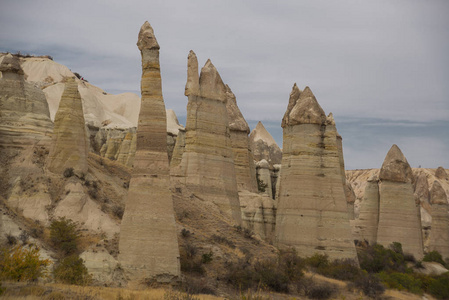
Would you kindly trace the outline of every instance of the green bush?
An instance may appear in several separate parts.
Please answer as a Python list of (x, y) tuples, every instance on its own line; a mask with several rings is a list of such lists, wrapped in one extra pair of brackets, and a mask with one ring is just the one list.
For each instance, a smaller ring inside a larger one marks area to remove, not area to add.
[(367, 273), (366, 271), (361, 271), (359, 276), (355, 278), (353, 282), (349, 285), (351, 288), (354, 287), (360, 290), (367, 296), (373, 298), (377, 298), (384, 293), (385, 289), (385, 287), (381, 282), (381, 281), (376, 275)]
[(339, 259), (329, 263), (328, 264), (324, 264), (317, 268), (317, 272), (322, 275), (340, 280), (351, 281), (355, 280), (361, 274), (361, 270), (358, 265), (357, 262), (351, 259)]
[(424, 255), (423, 261), (430, 262), (436, 262), (441, 264), (444, 266), (446, 265), (444, 260), (443, 259), (442, 255), (437, 251), (432, 251)]
[(307, 288), (305, 293), (308, 298), (315, 299), (328, 299), (332, 296), (336, 289), (336, 286), (332, 284), (328, 284), (322, 283), (324, 284), (314, 284)]
[(428, 289), (427, 290), (430, 294), (438, 299), (449, 299), (449, 272), (446, 273), (437, 277), (429, 283)]
[(92, 278), (84, 264), (84, 261), (76, 255), (72, 255), (65, 258), (57, 264), (53, 271), (53, 273), (55, 280), (62, 283), (80, 285), (86, 285), (91, 284)]
[(211, 262), (213, 259), (213, 253), (211, 250), (210, 252), (202, 254), (202, 263), (206, 264)]
[(74, 174), (74, 169), (72, 168), (66, 168), (63, 173), (63, 176), (66, 178), (72, 177)]
[(384, 271), (379, 273), (379, 277), (386, 286), (390, 288), (401, 290), (406, 290), (413, 293), (418, 294), (423, 294), (423, 282), (413, 274), (394, 272), (389, 273)]
[(393, 243), (391, 247), (393, 249), (385, 249), (382, 245), (376, 244), (366, 247), (362, 249), (358, 249), (358, 256), (360, 267), (370, 273), (378, 273), (384, 271), (390, 271), (405, 272), (407, 269), (405, 260), (400, 243)]
[(322, 268), (320, 269), (326, 268), (328, 267), (330, 263), (329, 260), (328, 255), (324, 254), (316, 253), (312, 256), (306, 258), (306, 264), (316, 270)]
[(55, 247), (62, 251), (63, 255), (69, 255), (75, 253), (78, 249), (77, 243), (79, 238), (79, 234), (77, 230), (77, 224), (71, 220), (64, 217), (53, 221), (50, 226), (50, 237), (51, 241)]
[(0, 249), (0, 280), (29, 281), (35, 281), (39, 278), (45, 276), (45, 269), (51, 262), (47, 259), (40, 259), (38, 247), (34, 246), (27, 249), (22, 246), (18, 246), (13, 248), (4, 248)]

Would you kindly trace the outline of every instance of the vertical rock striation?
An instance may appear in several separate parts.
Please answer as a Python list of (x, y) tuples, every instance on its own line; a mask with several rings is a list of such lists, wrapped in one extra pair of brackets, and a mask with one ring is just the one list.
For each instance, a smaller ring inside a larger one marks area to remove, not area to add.
[(283, 120), (283, 151), (279, 199), (276, 218), (276, 231), (275, 238), (278, 245), (295, 247), (301, 255), (312, 255), (317, 252), (326, 253), (331, 259), (346, 258), (357, 259), (347, 212), (347, 203), (343, 186), (343, 182), (337, 140), (337, 132), (332, 117), (327, 118), (308, 86), (301, 92), (295, 84), (291, 93), (288, 107)]
[(395, 145), (393, 145), (386, 156), (379, 174), (380, 183), (379, 190), (380, 199), (379, 212), (379, 220), (377, 236), (377, 242), (386, 246), (394, 242), (401, 242), (404, 252), (413, 254), (418, 259), (423, 258), (423, 247), (420, 211), (419, 206), (415, 202), (413, 185), (414, 181), (412, 170), (401, 150)]
[(132, 177), (129, 188), (125, 210), (121, 225), (121, 231), (119, 245), (119, 260), (129, 279), (133, 282), (153, 280), (160, 282), (168, 282), (179, 279), (180, 274), (179, 253), (172, 196), (170, 188), (169, 166), (167, 153), (166, 130), (166, 114), (162, 91), (159, 58), (159, 47), (152, 28), (146, 21), (140, 30), (137, 45), (142, 55), (142, 74), (141, 87), (142, 99), (137, 132), (137, 146)]
[(230, 138), (228, 115), (226, 107), (226, 88), (219, 74), (209, 59), (202, 69), (198, 77), (198, 62), (194, 52), (190, 51), (188, 59), (187, 81), (184, 94), (188, 96), (185, 147), (179, 171), (187, 187), (199, 198), (210, 204), (214, 204), (226, 216), (236, 224), (241, 224), (240, 208), (233, 154)]
[(432, 222), (430, 235), (429, 242), (429, 251), (437, 251), (445, 258), (449, 258), (449, 220), (448, 207), (447, 196), (444, 190), (441, 185), (438, 181), (434, 181), (430, 193), (432, 208)]
[(49, 156), (49, 162), (48, 169), (54, 173), (62, 174), (67, 168), (73, 168), (76, 173), (82, 173), (86, 174), (88, 169), (87, 163), (88, 149), (88, 142), (85, 127), (85, 123), (82, 104), (80, 95), (78, 91), (78, 85), (75, 78), (68, 78), (66, 82), (64, 91), (62, 95), (58, 110), (55, 116), (53, 136), (53, 146)]

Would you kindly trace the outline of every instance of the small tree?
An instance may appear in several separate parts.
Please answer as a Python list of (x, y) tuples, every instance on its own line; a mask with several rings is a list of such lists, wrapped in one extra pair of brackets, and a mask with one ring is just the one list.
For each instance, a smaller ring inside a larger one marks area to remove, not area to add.
[(12, 248), (4, 248), (0, 249), (0, 280), (31, 281), (35, 281), (39, 278), (45, 275), (45, 269), (51, 262), (47, 259), (40, 259), (38, 247), (34, 246), (27, 249), (20, 245)]
[(72, 255), (65, 258), (54, 268), (53, 273), (56, 280), (57, 281), (68, 284), (83, 285), (87, 285), (91, 283), (92, 279), (91, 275), (89, 274), (87, 269), (82, 258), (81, 258), (76, 255)]
[(77, 230), (77, 224), (71, 220), (63, 217), (53, 221), (50, 226), (50, 238), (53, 245), (62, 251), (64, 255), (69, 255), (77, 251), (77, 243), (79, 238), (79, 234)]

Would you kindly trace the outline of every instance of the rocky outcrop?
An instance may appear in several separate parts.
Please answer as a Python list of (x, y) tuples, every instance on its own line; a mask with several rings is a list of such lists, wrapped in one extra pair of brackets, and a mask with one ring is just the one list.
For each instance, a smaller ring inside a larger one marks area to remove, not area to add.
[(134, 284), (144, 281), (169, 282), (180, 279), (179, 251), (177, 238), (172, 195), (170, 188), (169, 166), (167, 153), (166, 134), (167, 123), (165, 107), (162, 92), (159, 57), (159, 47), (152, 28), (146, 21), (140, 30), (137, 45), (142, 55), (142, 74), (141, 87), (142, 99), (137, 132), (137, 147), (132, 176), (129, 187), (124, 215), (122, 220), (119, 247), (119, 260), (128, 279)]
[(272, 166), (275, 164), (281, 164), (282, 156), (282, 152), (269, 132), (265, 128), (263, 124), (259, 121), (256, 126), (250, 134), (250, 146), (255, 160), (258, 161), (264, 159)]
[(379, 190), (380, 197), (379, 214), (379, 220), (377, 236), (377, 242), (385, 246), (387, 246), (394, 242), (401, 242), (404, 252), (412, 254), (418, 259), (423, 258), (423, 246), (420, 211), (419, 207), (415, 202), (413, 186), (414, 180), (412, 170), (405, 157), (397, 146), (393, 145), (386, 156), (379, 174), (380, 183)]
[(444, 168), (440, 166), (440, 168), (439, 166), (435, 172), (435, 176), (439, 179), (444, 180), (448, 180), (448, 178), (449, 178), (447, 173), (445, 169)]
[(431, 251), (437, 251), (445, 258), (449, 258), (449, 220), (448, 207), (447, 196), (444, 190), (441, 185), (438, 181), (434, 181), (430, 192), (432, 208), (432, 221), (428, 250)]
[(49, 155), (49, 160), (48, 169), (54, 173), (61, 174), (68, 168), (73, 168), (76, 173), (81, 174), (87, 174), (87, 165), (88, 145), (85, 127), (83, 108), (80, 95), (78, 91), (78, 85), (74, 78), (68, 78), (66, 83), (64, 92), (62, 95), (59, 107), (55, 117), (53, 136), (53, 146)]
[(286, 114), (283, 121), (283, 151), (279, 199), (277, 208), (275, 241), (280, 246), (290, 246), (296, 248), (301, 255), (307, 256), (318, 252), (327, 254), (331, 259), (346, 258), (357, 260), (357, 257), (352, 237), (347, 210), (347, 203), (344, 190), (338, 149), (337, 144), (337, 133), (334, 123), (329, 119), (326, 123), (326, 115), (308, 86), (301, 92), (295, 85), (291, 94)]
[(202, 69), (199, 77), (197, 72), (198, 64), (195, 53), (191, 51), (188, 57), (187, 83), (185, 93), (188, 97), (185, 144), (185, 149), (183, 154), (179, 173), (182, 181), (198, 198), (203, 199), (206, 205), (213, 205), (231, 221), (239, 225), (241, 224), (240, 206), (238, 194), (234, 161), (230, 138), (228, 115), (226, 107), (226, 88), (212, 62), (208, 60)]
[(273, 189), (271, 175), (270, 171), (269, 164), (265, 159), (262, 159), (262, 160), (256, 163), (256, 172), (258, 188), (259, 191), (266, 194), (267, 195), (271, 198), (273, 198)]
[(250, 133), (249, 127), (238, 107), (235, 96), (227, 84), (226, 86), (226, 97), (227, 99), (226, 106), (228, 114), (229, 127), (230, 131), (230, 139), (233, 152), (235, 167), (237, 185), (239, 191), (246, 190), (252, 192), (257, 192), (256, 174), (254, 160), (250, 147), (248, 134)]

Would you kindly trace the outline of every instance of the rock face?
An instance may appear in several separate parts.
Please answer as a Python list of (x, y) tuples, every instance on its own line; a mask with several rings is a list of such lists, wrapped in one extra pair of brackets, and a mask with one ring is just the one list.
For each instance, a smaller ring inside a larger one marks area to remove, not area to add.
[(440, 166), (441, 167), (438, 167), (435, 173), (435, 176), (439, 179), (447, 180), (448, 179), (448, 175), (444, 168)]
[(256, 174), (254, 160), (249, 144), (249, 139), (248, 135), (250, 131), (247, 123), (237, 105), (236, 98), (227, 84), (226, 86), (226, 97), (227, 99), (226, 106), (228, 114), (229, 127), (230, 131), (230, 139), (234, 157), (237, 185), (239, 191), (246, 190), (252, 192), (257, 192)]
[(280, 246), (290, 246), (296, 248), (300, 254), (305, 256), (312, 255), (317, 252), (327, 254), (331, 259), (348, 258), (358, 261), (352, 237), (347, 210), (347, 203), (344, 189), (340, 163), (335, 124), (329, 118), (326, 123), (326, 116), (308, 86), (302, 92), (294, 85), (283, 121), (283, 152), (281, 174), (280, 191), (276, 219), (276, 243)]
[(250, 135), (250, 146), (255, 160), (259, 161), (263, 159), (267, 160), (272, 167), (275, 164), (281, 164), (282, 156), (282, 152), (269, 132), (265, 129), (264, 125), (259, 121), (257, 125)]
[(405, 157), (397, 146), (393, 145), (389, 151), (385, 159), (379, 174), (380, 183), (379, 192), (380, 196), (379, 215), (379, 220), (377, 236), (377, 242), (385, 246), (387, 246), (394, 242), (401, 242), (404, 252), (410, 253), (420, 260), (423, 256), (423, 245), (421, 225), (420, 209), (415, 202), (413, 186), (414, 179), (412, 171)]
[(449, 257), (449, 221), (448, 206), (447, 197), (445, 192), (441, 185), (438, 181), (434, 181), (434, 182), (430, 191), (432, 207), (432, 222), (428, 250), (432, 251), (436, 250), (445, 258)]
[(198, 63), (195, 53), (191, 51), (188, 57), (188, 75), (185, 93), (188, 97), (185, 144), (185, 148), (179, 168), (182, 179), (186, 186), (199, 198), (210, 204), (214, 205), (233, 222), (239, 225), (241, 224), (241, 216), (233, 154), (230, 138), (228, 115), (226, 107), (226, 88), (213, 64), (208, 60), (198, 76)]
[(48, 169), (54, 173), (62, 174), (67, 168), (73, 168), (75, 172), (80, 174), (87, 173), (87, 164), (88, 144), (86, 135), (83, 108), (80, 95), (78, 91), (78, 85), (74, 78), (68, 78), (66, 83), (64, 92), (62, 96), (58, 110), (55, 116), (53, 138), (53, 147), (49, 155), (49, 162)]
[(162, 93), (159, 57), (159, 47), (152, 28), (146, 21), (140, 30), (137, 45), (142, 55), (142, 79), (141, 84), (142, 100), (138, 124), (137, 137), (137, 147), (132, 176), (128, 193), (124, 215), (122, 220), (119, 247), (119, 260), (126, 274), (130, 281), (136, 283), (142, 280), (155, 280), (159, 282), (168, 282), (179, 279), (180, 273), (179, 253), (172, 195), (170, 188), (169, 168), (166, 139), (166, 113)]
[(273, 198), (273, 189), (270, 170), (269, 167), (269, 163), (264, 159), (260, 160), (262, 161), (257, 162), (256, 166), (257, 172), (257, 176), (259, 191), (264, 193), (270, 197), (271, 198)]

